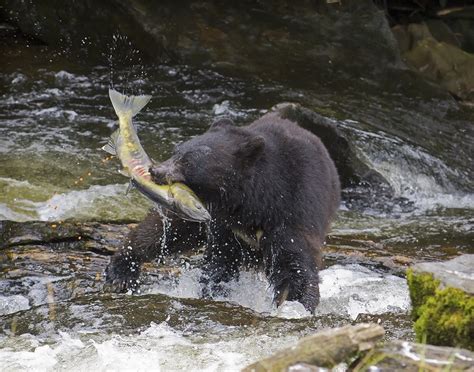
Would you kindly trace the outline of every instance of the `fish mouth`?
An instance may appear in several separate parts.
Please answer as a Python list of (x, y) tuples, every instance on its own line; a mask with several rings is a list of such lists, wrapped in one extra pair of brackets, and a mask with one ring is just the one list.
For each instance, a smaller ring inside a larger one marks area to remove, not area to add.
[(186, 220), (194, 222), (208, 222), (211, 220), (211, 216), (207, 209), (202, 206), (198, 206), (197, 208), (189, 208), (182, 206), (175, 206), (178, 208), (173, 208), (172, 211), (174, 213), (179, 217)]

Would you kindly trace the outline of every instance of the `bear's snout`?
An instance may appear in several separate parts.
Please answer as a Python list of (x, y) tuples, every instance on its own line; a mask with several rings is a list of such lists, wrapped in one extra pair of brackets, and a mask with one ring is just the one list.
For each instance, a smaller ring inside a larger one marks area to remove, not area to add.
[(175, 163), (175, 162), (170, 159), (160, 164), (150, 167), (150, 171), (153, 181), (158, 184), (172, 184), (178, 182), (184, 182), (184, 178)]

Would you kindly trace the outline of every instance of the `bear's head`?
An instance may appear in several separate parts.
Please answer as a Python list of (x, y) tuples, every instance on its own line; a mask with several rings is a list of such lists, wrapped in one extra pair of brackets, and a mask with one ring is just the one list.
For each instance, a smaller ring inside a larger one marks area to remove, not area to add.
[(209, 203), (216, 201), (220, 197), (231, 192), (236, 192), (247, 178), (251, 176), (255, 164), (262, 157), (265, 146), (264, 137), (250, 133), (246, 128), (236, 127), (230, 119), (222, 119), (212, 124), (208, 131), (176, 146), (173, 155), (166, 161), (149, 169), (155, 183), (162, 184), (171, 184), (175, 182), (182, 182), (191, 188), (204, 202)]

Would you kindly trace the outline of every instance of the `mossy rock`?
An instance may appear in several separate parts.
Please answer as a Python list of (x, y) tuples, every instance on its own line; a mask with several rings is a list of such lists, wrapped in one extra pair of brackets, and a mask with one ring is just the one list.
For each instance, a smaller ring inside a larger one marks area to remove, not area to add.
[[(415, 321), (414, 328), (419, 342), (437, 345), (461, 347), (474, 350), (474, 297), (472, 291), (472, 286), (474, 279), (471, 265), (474, 259), (474, 255), (464, 255), (448, 262), (440, 263), (429, 263), (419, 264), (408, 270), (407, 277), (413, 309), (412, 314)], [(456, 275), (461, 280), (455, 280)], [(451, 275), (450, 279), (446, 274)]]

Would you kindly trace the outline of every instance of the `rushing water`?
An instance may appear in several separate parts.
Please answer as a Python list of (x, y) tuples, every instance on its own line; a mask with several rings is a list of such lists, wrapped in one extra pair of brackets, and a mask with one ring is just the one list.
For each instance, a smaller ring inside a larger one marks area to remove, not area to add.
[[(0, 370), (146, 370), (159, 368), (163, 370), (235, 370), (318, 329), (365, 320), (379, 321), (388, 329), (388, 337), (412, 337), (408, 315), (409, 303), (405, 280), (377, 268), (342, 262), (328, 254), (328, 268), (321, 273), (321, 304), (313, 318), (296, 303), (286, 303), (280, 310), (273, 307), (269, 285), (260, 273), (243, 273), (239, 283), (229, 283), (228, 296), (211, 301), (199, 299), (199, 266), (185, 265), (179, 277), (151, 278), (138, 296), (102, 294), (99, 287), (69, 288), (77, 276), (73, 266), (68, 272), (36, 271), (15, 277), (7, 274), (0, 276)], [(175, 144), (204, 131), (216, 116), (227, 115), (239, 123), (249, 122), (280, 101), (297, 101), (328, 114), (352, 139), (369, 164), (388, 179), (397, 195), (413, 206), (407, 210), (394, 203), (389, 212), (369, 207), (354, 209), (343, 203), (328, 243), (330, 247), (342, 249), (348, 245), (363, 252), (373, 250), (420, 259), (442, 259), (473, 250), (474, 201), (469, 166), (472, 162), (472, 131), (469, 122), (474, 116), (468, 109), (455, 110), (453, 102), (417, 103), (396, 94), (376, 96), (372, 93), (344, 91), (314, 93), (301, 84), (291, 87), (270, 81), (224, 76), (210, 69), (199, 69), (180, 65), (139, 68), (139, 74), (117, 69), (112, 71), (113, 84), (130, 92), (145, 92), (153, 95), (153, 101), (135, 120), (143, 146), (157, 162), (166, 158)], [(113, 221), (140, 220), (151, 205), (137, 193), (125, 194), (127, 180), (117, 173), (118, 163), (101, 150), (117, 123), (107, 95), (112, 72), (109, 67), (87, 67), (58, 59), (37, 50), (9, 54), (0, 75), (0, 219), (20, 221), (99, 220)], [(418, 141), (403, 140), (397, 135), (402, 122), (416, 132), (421, 124), (441, 127), (440, 112), (448, 123), (439, 130), (439, 136)], [(452, 147), (445, 144), (453, 127), (466, 137), (457, 157)], [(430, 150), (438, 146), (447, 151), (436, 153)], [(0, 262), (4, 274), (11, 270)]]

